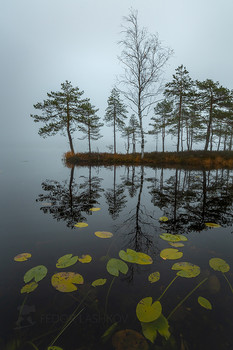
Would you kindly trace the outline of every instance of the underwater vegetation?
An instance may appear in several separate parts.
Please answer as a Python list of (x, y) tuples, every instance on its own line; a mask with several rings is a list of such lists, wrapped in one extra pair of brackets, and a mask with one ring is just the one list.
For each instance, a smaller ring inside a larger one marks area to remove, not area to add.
[[(159, 239), (170, 246), (161, 250), (159, 255), (165, 265), (167, 261), (180, 260), (173, 263), (169, 271), (175, 274), (169, 284), (160, 288), (161, 294), (146, 295), (135, 303), (135, 315), (140, 329), (123, 328), (119, 321), (109, 325), (108, 320), (108, 308), (111, 298), (111, 291), (114, 287), (114, 282), (122, 276), (126, 276), (132, 264), (144, 266), (152, 264), (154, 272), (147, 275), (148, 285), (159, 285), (161, 278), (161, 274), (151, 256), (141, 251), (137, 251), (129, 248), (119, 250), (118, 255), (112, 257), (107, 254), (104, 258), (105, 270), (102, 275), (91, 281), (76, 271), (82, 264), (86, 264), (91, 269), (96, 258), (84, 252), (78, 255), (71, 253), (58, 257), (54, 268), (59, 269), (48, 278), (48, 268), (43, 265), (38, 265), (26, 271), (23, 277), (24, 284), (19, 291), (25, 296), (19, 311), (18, 320), (21, 317), (26, 301), (35, 290), (40, 287), (40, 282), (45, 279), (52, 286), (55, 293), (72, 294), (75, 299), (81, 285), (87, 285), (86, 291), (78, 301), (73, 311), (59, 329), (55, 329), (49, 336), (50, 340), (47, 346), (46, 350), (66, 350), (60, 341), (72, 324), (85, 310), (89, 305), (89, 296), (95, 288), (105, 288), (105, 300), (101, 309), (106, 321), (98, 340), (99, 344), (108, 344), (116, 350), (128, 349), (133, 350), (147, 350), (158, 341), (166, 348), (166, 344), (172, 337), (172, 317), (183, 304), (199, 289), (200, 293), (196, 298), (196, 307), (202, 307), (207, 313), (214, 309), (214, 303), (207, 299), (200, 287), (207, 282), (209, 277), (201, 274), (201, 268), (192, 262), (182, 260), (183, 254), (179, 249), (185, 246), (188, 239), (186, 235), (163, 232), (159, 235)], [(163, 296), (169, 294), (171, 286), (181, 280), (198, 278), (199, 278), (195, 286), (168, 312)], [(217, 273), (221, 273), (233, 295), (233, 289), (230, 281), (226, 274), (230, 269), (229, 264), (223, 259), (219, 257), (212, 257), (208, 262), (210, 268)], [(33, 253), (23, 252), (14, 257), (15, 263), (27, 265), (28, 260), (33, 261)], [(105, 231), (97, 231), (92, 234), (98, 239), (105, 241), (114, 239), (114, 233)], [(40, 350), (37, 340), (43, 338), (43, 335), (38, 335), (38, 339), (29, 340), (22, 337), (19, 344), (26, 344), (32, 349)], [(78, 230), (86, 230), (88, 224), (84, 222), (78, 222), (73, 225)], [(206, 228), (213, 231), (221, 226), (216, 223), (206, 223)], [(161, 216), (157, 221), (164, 222), (170, 219)], [(93, 213), (101, 209), (92, 207)], [(106, 270), (110, 278), (103, 277)]]

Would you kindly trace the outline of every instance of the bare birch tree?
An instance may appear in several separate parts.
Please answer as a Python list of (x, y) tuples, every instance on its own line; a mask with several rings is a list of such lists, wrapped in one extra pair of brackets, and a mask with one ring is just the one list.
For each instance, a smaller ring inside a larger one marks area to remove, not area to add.
[(160, 90), (161, 85), (162, 69), (173, 52), (170, 48), (163, 47), (157, 35), (148, 33), (145, 27), (140, 28), (138, 22), (138, 11), (131, 9), (129, 16), (124, 17), (124, 22), (122, 34), (125, 37), (119, 43), (122, 47), (122, 51), (119, 59), (124, 68), (124, 74), (119, 81), (124, 85), (122, 92), (125, 97), (130, 103), (131, 108), (138, 117), (139, 121), (141, 138), (141, 158), (144, 158), (144, 146), (145, 142), (144, 138), (143, 119), (149, 112), (151, 107), (156, 101), (156, 97)]

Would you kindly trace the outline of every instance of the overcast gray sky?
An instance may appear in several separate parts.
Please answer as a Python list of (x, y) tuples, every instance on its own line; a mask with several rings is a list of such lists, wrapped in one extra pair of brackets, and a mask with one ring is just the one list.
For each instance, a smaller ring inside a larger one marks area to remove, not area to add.
[[(99, 110), (99, 116), (103, 117), (107, 103), (107, 99), (116, 80), (116, 75), (122, 71), (116, 56), (120, 54), (120, 48), (116, 42), (121, 39), (120, 31), (123, 17), (128, 15), (130, 6), (138, 10), (139, 24), (148, 28), (149, 32), (158, 34), (163, 44), (172, 48), (174, 53), (165, 70), (165, 80), (170, 81), (177, 65), (184, 64), (193, 79), (204, 80), (208, 78), (219, 82), (226, 87), (233, 89), (233, 47), (232, 43), (233, 27), (233, 0), (116, 0), (7, 0), (0, 3), (0, 26), (1, 62), (0, 66), (1, 80), (0, 95), (1, 99), (0, 110), (1, 116), (0, 141), (1, 147), (43, 147), (56, 147), (62, 151), (68, 150), (67, 140), (64, 136), (51, 137), (44, 140), (37, 135), (38, 127), (29, 116), (34, 113), (33, 104), (46, 98), (46, 92), (60, 90), (60, 84), (66, 80), (70, 80), (74, 86), (78, 86)], [(102, 142), (93, 142), (93, 150), (98, 146), (101, 151), (107, 151), (104, 146), (112, 143), (111, 128), (104, 128)], [(87, 142), (77, 140), (78, 134), (74, 134), (74, 145), (82, 151), (87, 151)], [(146, 150), (152, 150), (154, 146), (150, 140), (146, 145)], [(124, 151), (123, 141), (119, 141), (119, 150)]]

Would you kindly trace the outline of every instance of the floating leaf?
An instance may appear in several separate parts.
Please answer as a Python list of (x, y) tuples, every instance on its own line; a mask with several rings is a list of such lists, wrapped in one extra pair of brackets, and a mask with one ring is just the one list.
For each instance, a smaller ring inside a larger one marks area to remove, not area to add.
[(148, 278), (149, 282), (153, 283), (158, 281), (160, 278), (160, 273), (158, 272), (154, 272), (150, 274)]
[(101, 210), (101, 208), (93, 208), (89, 209), (90, 211), (95, 212)]
[(79, 222), (74, 225), (74, 226), (79, 228), (83, 228), (88, 226), (88, 224), (83, 222)]
[(123, 260), (132, 263), (136, 263), (142, 265), (152, 264), (153, 262), (152, 258), (148, 255), (144, 253), (140, 252), (137, 252), (131, 249), (127, 249), (127, 251), (126, 252), (122, 250), (119, 253), (119, 257)]
[(160, 235), (160, 239), (161, 238), (166, 241), (172, 242), (187, 241), (187, 237), (186, 236), (177, 234), (175, 235), (168, 233), (163, 233)]
[(208, 227), (214, 228), (218, 228), (222, 226), (221, 225), (214, 223), (206, 223), (204, 224)]
[(22, 286), (21, 293), (21, 294), (26, 293), (30, 293), (35, 290), (38, 286), (39, 285), (35, 282), (30, 282), (32, 283), (26, 284), (23, 288)]
[(169, 259), (172, 260), (181, 258), (183, 255), (183, 253), (179, 251), (177, 250), (179, 249), (168, 248), (163, 250), (160, 253), (160, 257), (165, 260)]
[(104, 333), (101, 337), (103, 343), (107, 343), (106, 342), (112, 335), (115, 331), (118, 325), (118, 322), (116, 322), (110, 326)]
[(178, 248), (178, 247), (182, 247), (185, 245), (183, 243), (179, 242), (167, 242), (172, 246)]
[(113, 258), (109, 260), (106, 267), (108, 272), (112, 275), (115, 276), (119, 276), (119, 272), (126, 274), (128, 271), (128, 265), (120, 259)]
[(169, 219), (165, 216), (163, 216), (159, 218), (159, 221), (164, 222), (168, 221)]
[(198, 276), (200, 273), (200, 267), (191, 263), (187, 262), (177, 262), (179, 263), (175, 263), (172, 267), (172, 270), (179, 270), (177, 273), (178, 276), (186, 278), (192, 278)]
[(56, 265), (57, 268), (64, 268), (74, 265), (78, 260), (78, 256), (72, 256), (72, 254), (67, 254), (58, 259), (58, 261)]
[(93, 281), (91, 285), (94, 287), (104, 285), (106, 283), (107, 279), (96, 279), (98, 280)]
[(155, 301), (152, 305), (152, 297), (147, 297), (143, 299), (137, 304), (136, 310), (136, 314), (140, 322), (151, 322), (155, 320), (161, 315), (162, 309), (161, 303), (159, 301)]
[(143, 334), (148, 339), (153, 343), (157, 333), (157, 331), (159, 332), (161, 336), (162, 336), (167, 340), (168, 340), (170, 336), (169, 325), (167, 319), (161, 314), (156, 320), (152, 322), (146, 323), (141, 322)]
[(122, 330), (115, 333), (112, 340), (112, 343), (115, 349), (116, 350), (148, 350), (148, 344), (143, 336), (139, 333), (133, 330), (127, 329), (126, 330)]
[(225, 260), (218, 258), (211, 258), (209, 261), (209, 263), (210, 267), (214, 269), (215, 271), (219, 271), (225, 273), (223, 272), (228, 272), (230, 270), (230, 266), (227, 264)]
[(212, 309), (212, 305), (211, 304), (206, 298), (199, 296), (198, 299), (198, 303), (203, 307), (210, 310)]
[(20, 262), (28, 260), (32, 255), (29, 253), (22, 253), (20, 254), (19, 254), (16, 256), (14, 258), (15, 261)]
[(84, 279), (83, 278), (80, 274), (72, 272), (59, 272), (61, 273), (54, 274), (51, 279), (51, 282), (54, 288), (61, 292), (71, 292), (77, 290), (77, 288), (75, 284), (82, 284), (84, 283)]
[(43, 265), (39, 265), (27, 271), (24, 276), (24, 282), (27, 283), (31, 281), (33, 279), (36, 281), (34, 282), (38, 282), (44, 278), (47, 274), (47, 268)]
[(102, 231), (96, 231), (95, 234), (97, 237), (102, 238), (110, 238), (114, 235), (110, 232)]
[(48, 350), (64, 350), (60, 347), (56, 346), (51, 346), (46, 349)]
[(82, 255), (79, 259), (78, 257), (78, 261), (82, 263), (88, 263), (92, 261), (92, 257), (89, 255)]
[(188, 239), (186, 236), (178, 234), (179, 235), (175, 235), (179, 238), (180, 238), (180, 241), (187, 241)]

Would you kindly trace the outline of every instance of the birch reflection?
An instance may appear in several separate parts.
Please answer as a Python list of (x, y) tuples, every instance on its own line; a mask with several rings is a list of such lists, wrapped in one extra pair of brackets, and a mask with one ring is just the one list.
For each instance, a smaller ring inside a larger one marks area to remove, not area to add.
[(51, 214), (53, 218), (59, 221), (65, 221), (68, 227), (73, 228), (75, 223), (86, 220), (87, 215), (91, 215), (89, 209), (98, 204), (98, 199), (100, 196), (100, 192), (103, 191), (100, 184), (103, 179), (91, 176), (91, 170), (89, 167), (89, 177), (82, 184), (78, 185), (74, 179), (74, 167), (72, 167), (70, 171), (70, 176), (69, 180), (66, 180), (61, 183), (55, 180), (45, 180), (41, 185), (44, 193), (40, 194), (36, 200), (37, 202), (41, 202), (42, 205), (40, 209), (46, 214)]

